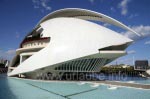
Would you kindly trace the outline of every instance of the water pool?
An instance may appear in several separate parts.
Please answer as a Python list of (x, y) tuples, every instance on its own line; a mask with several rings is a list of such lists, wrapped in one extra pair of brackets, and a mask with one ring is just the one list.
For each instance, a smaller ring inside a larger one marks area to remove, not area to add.
[(118, 75), (113, 75), (105, 76), (107, 75), (100, 76), (102, 75), (97, 75), (95, 76), (96, 75), (92, 76), (95, 77), (100, 80), (103, 78), (104, 79), (110, 81), (116, 81), (125, 82), (134, 83), (145, 84), (150, 85), (150, 78), (146, 79), (148, 78), (139, 77), (135, 77), (127, 76), (123, 77)]
[(119, 87), (116, 89), (110, 89), (109, 90), (108, 85), (103, 85), (95, 86), (94, 87), (92, 83), (86, 83), (68, 82), (48, 82), (27, 80), (11, 78), (1, 77), (0, 80), (0, 99), (150, 99), (150, 90), (138, 89), (133, 88)]

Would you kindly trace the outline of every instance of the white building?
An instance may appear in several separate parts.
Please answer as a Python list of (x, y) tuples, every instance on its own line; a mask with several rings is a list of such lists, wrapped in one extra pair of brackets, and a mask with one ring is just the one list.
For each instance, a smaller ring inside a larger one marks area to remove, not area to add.
[(126, 54), (125, 50), (132, 42), (132, 40), (116, 32), (98, 24), (91, 22), (94, 21), (100, 21), (108, 23), (119, 27), (132, 32), (138, 34), (125, 25), (118, 21), (114, 19), (103, 14), (88, 10), (75, 8), (66, 8), (68, 9), (63, 9), (53, 12), (42, 18), (35, 28), (27, 35), (21, 43), (19, 48), (16, 51), (16, 55), (13, 59), (10, 65), (9, 70), (8, 76), (15, 76), (21, 74), (23, 74), (28, 77), (35, 78), (38, 73), (54, 73), (59, 74), (57, 73), (72, 72), (100, 72), (100, 67), (105, 65), (109, 63), (117, 58), (122, 56)]

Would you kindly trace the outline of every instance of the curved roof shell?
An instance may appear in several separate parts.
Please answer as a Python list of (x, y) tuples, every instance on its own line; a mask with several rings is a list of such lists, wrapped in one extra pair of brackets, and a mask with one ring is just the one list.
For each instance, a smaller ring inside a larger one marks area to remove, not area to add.
[(121, 28), (129, 31), (136, 34), (136, 35), (140, 36), (141, 35), (137, 33), (133, 30), (127, 26), (120, 22), (115, 19), (112, 18), (108, 16), (101, 13), (100, 13), (93, 11), (85, 9), (77, 8), (67, 8), (63, 9), (57, 10), (47, 15), (41, 19), (37, 25), (37, 26), (41, 24), (43, 22), (53, 18), (64, 17), (69, 17), (80, 18), (86, 20), (92, 20), (104, 22), (117, 26)]
[[(19, 73), (23, 73), (33, 71), (37, 69), (49, 66), (63, 62), (91, 55), (99, 53), (99, 49), (105, 48), (105, 47), (121, 45), (125, 44), (129, 45), (132, 41), (132, 40), (120, 34), (105, 27), (89, 21), (83, 19), (86, 17), (79, 18), (73, 17), (68, 17), (69, 13), (74, 13), (70, 12), (66, 12), (68, 13), (67, 17), (63, 16), (62, 17), (63, 11), (59, 10), (57, 13), (57, 11), (52, 13), (45, 17), (39, 22), (37, 26), (39, 26), (40, 25), (43, 29), (43, 37), (51, 37), (50, 43), (44, 48), (29, 58), (19, 65), (16, 69), (12, 71), (9, 75), (14, 75)], [(108, 23), (113, 23), (120, 26), (121, 23), (115, 23), (113, 19), (113, 21), (108, 19), (107, 21), (111, 21)], [(94, 13), (96, 12), (91, 12), (84, 10), (81, 9), (84, 12)], [(80, 11), (80, 9), (75, 9), (76, 12), (78, 10)], [(65, 11), (68, 9), (64, 10), (64, 13), (66, 13)], [(75, 11), (73, 9), (71, 9), (71, 10)]]

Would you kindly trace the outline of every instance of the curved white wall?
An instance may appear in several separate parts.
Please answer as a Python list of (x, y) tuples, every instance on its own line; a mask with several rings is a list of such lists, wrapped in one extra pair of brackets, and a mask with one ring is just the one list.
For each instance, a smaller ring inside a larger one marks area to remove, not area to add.
[(150, 74), (150, 69), (146, 71), (148, 74), (149, 76)]
[(48, 46), (43, 49), (32, 56), (26, 60), (13, 71), (8, 75), (10, 75), (27, 72), (32, 71), (36, 69), (52, 65), (58, 63), (62, 62), (81, 57), (93, 54), (98, 53), (98, 49), (103, 48), (108, 46), (126, 44), (124, 43), (131, 42), (132, 42), (132, 40), (121, 35), (111, 30), (99, 25), (85, 20), (73, 18), (55, 18), (41, 23), (41, 27), (44, 29), (43, 33), (43, 37), (51, 37), (50, 44), (49, 42)]

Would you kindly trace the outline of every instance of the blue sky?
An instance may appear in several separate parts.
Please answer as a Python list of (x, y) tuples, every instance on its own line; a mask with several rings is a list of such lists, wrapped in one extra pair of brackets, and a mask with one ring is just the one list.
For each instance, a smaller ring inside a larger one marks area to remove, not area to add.
[(134, 44), (130, 46), (127, 50), (129, 54), (123, 57), (118, 59), (118, 62), (123, 63), (132, 63), (132, 60), (133, 55), (135, 59), (146, 59), (150, 60), (150, 18), (150, 0), (0, 0), (0, 32), (1, 36), (0, 43), (0, 57), (11, 59), (15, 52), (15, 51), (19, 46), (19, 44), (23, 38), (28, 32), (32, 30), (35, 25), (37, 24), (40, 19), (49, 13), (56, 10), (64, 8), (82, 8), (96, 11), (107, 15), (116, 19), (129, 26), (137, 32), (143, 35), (143, 36), (137, 39), (133, 34), (126, 31), (124, 31), (111, 25), (104, 23), (105, 24), (101, 23), (100, 24), (119, 32), (126, 36), (136, 40)]

